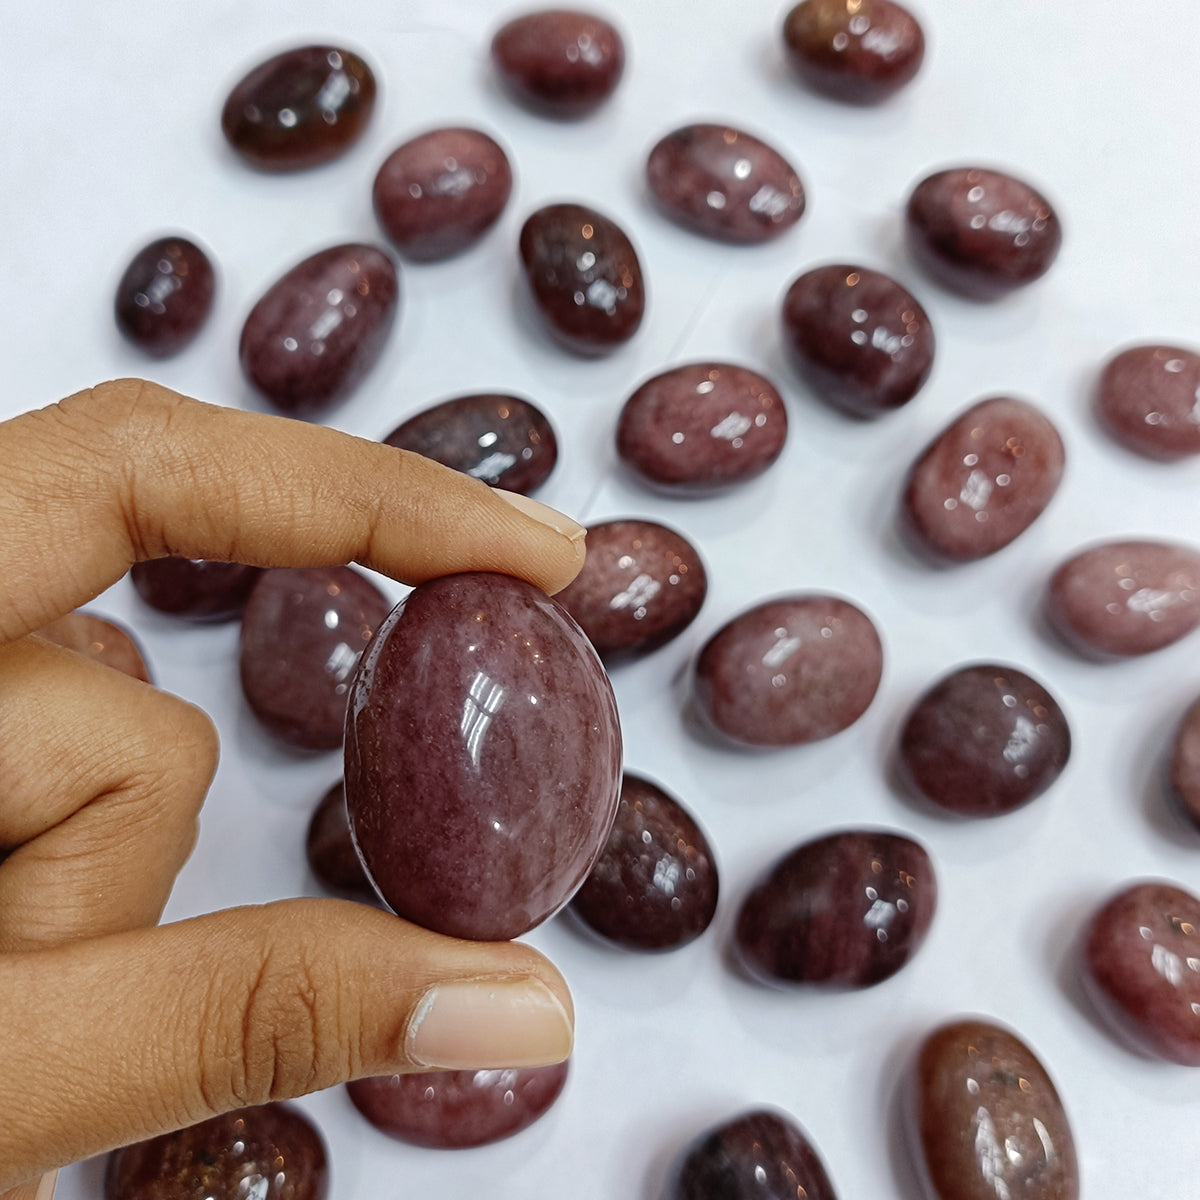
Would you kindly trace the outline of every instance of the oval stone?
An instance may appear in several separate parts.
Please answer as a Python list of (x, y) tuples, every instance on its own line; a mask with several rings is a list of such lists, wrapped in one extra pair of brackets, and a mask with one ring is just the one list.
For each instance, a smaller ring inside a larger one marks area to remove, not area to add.
[(590, 208), (574, 204), (556, 204), (539, 209), (527, 219), (520, 234), (519, 246), (525, 277), (548, 332), (569, 350), (584, 355), (601, 354), (630, 339), (639, 329), (645, 309), (645, 291), (641, 268), (636, 252), (623, 230), (614, 222)]
[(1084, 949), (1084, 978), (1095, 1006), (1116, 1030), (1143, 1052), (1185, 1065), (1200, 1066), (1200, 900), (1181, 888), (1160, 879), (1127, 885), (1098, 910), (1088, 925)]
[(852, 5), (843, 0), (805, 0), (789, 11), (783, 26), (783, 38), (790, 62), (801, 79), (814, 90), (841, 101), (864, 104), (882, 102), (912, 80), (918, 72), (924, 59), (925, 43), (922, 27), (908, 10), (890, 0), (858, 0)]
[(114, 304), (115, 321), (122, 334), (148, 355), (164, 357), (177, 353), (193, 341), (208, 320), (212, 309), (215, 286), (215, 273), (208, 255), (193, 242), (183, 237), (171, 236), (152, 241), (136, 254), (127, 267), (117, 287)]
[(1188, 710), (1176, 731), (1172, 746), (1169, 769), (1169, 784), (1175, 798), (1193, 822), (1200, 828), (1200, 698)]
[(654, 522), (631, 519), (601, 522), (587, 528), (587, 558), (577, 578), (556, 595), (556, 599), (578, 623), (606, 664), (645, 654), (669, 642), (690, 625), (700, 611), (707, 592), (707, 574), (698, 552), (682, 535)]
[(818, 741), (844, 730), (860, 718), (875, 696), (882, 675), (883, 649), (874, 625), (859, 608), (840, 598), (818, 594), (801, 594), (765, 601), (727, 622), (702, 648), (694, 673), (693, 696), (696, 709), (716, 730), (738, 743), (756, 746), (784, 746)]
[(850, 830), (802, 844), (779, 861), (748, 895), (739, 912), (735, 937), (740, 958), (750, 973), (762, 981), (858, 988), (874, 985), (896, 974), (923, 944), (936, 909), (937, 887), (933, 868), (925, 849), (908, 838), (883, 832)]
[(371, 245), (347, 244), (325, 249), (303, 260), (274, 283), (253, 307), (242, 329), (239, 351), (243, 372), (256, 389), (285, 415), (311, 418), (351, 394), (381, 355), (399, 307), (399, 280), (395, 267), (385, 253)]
[(719, 887), (718, 871), (709, 844), (691, 814), (677, 801), (650, 781), (627, 772), (623, 777), (619, 807), (603, 851), (567, 910), (602, 938), (628, 949), (652, 951), (673, 950), (693, 941), (708, 928), (716, 909)]
[(370, 68), (360, 56), (337, 46), (313, 45), (285, 51), (257, 65), (232, 89), (222, 110), (221, 125), (226, 139), (244, 161), (257, 168), (270, 171), (292, 171), (319, 165), (340, 156), (358, 140), (368, 124), (376, 98), (376, 81)]
[(1047, 199), (1026, 182), (998, 171), (969, 167), (942, 171), (925, 178), (912, 192), (905, 212), (909, 252), (931, 277), (952, 290), (976, 299), (996, 299), (1043, 276), (1052, 265), (1061, 247), (1062, 233), (1059, 219)]
[(788, 1115), (766, 1110), (752, 1110), (702, 1133), (688, 1146), (662, 1193), (665, 1200), (838, 1200), (816, 1148)]
[(109, 1156), (104, 1187), (105, 1200), (241, 1200), (250, 1196), (263, 1200), (325, 1200), (329, 1192), (329, 1166), (324, 1142), (316, 1126), (295, 1107), (274, 1103), (224, 1114), (188, 1128), (116, 1150)]
[(824, 401), (860, 417), (873, 417), (906, 404), (921, 389), (932, 368), (935, 349), (934, 333), (926, 312), (909, 292), (886, 274), (856, 266), (839, 264), (817, 268), (802, 275), (791, 284), (782, 306), (784, 341), (794, 366), (808, 385)]
[(495, 487), (527, 495), (543, 484), (556, 464), (558, 451), (556, 435), (547, 417), (532, 403), (508, 394), (483, 393), (467, 395), (439, 403), (410, 417), (383, 439), (386, 444), (423, 455)]
[(1200, 553), (1186, 546), (1161, 541), (1108, 541), (1078, 552), (1056, 570), (1048, 588), (1047, 612), (1053, 626), (1065, 640), (1084, 653), (1103, 656), (1131, 656), (1154, 652), (1183, 638), (1200, 624)]
[(660, 140), (649, 153), (646, 170), (649, 188), (663, 211), (676, 222), (693, 231), (718, 240), (736, 243), (761, 243), (784, 233), (800, 219), (805, 209), (805, 191), (796, 171), (778, 151), (758, 138), (733, 127), (714, 124), (694, 124), (677, 129)]
[(1200, 453), (1200, 353), (1174, 346), (1146, 345), (1129, 348), (1113, 357), (1102, 370), (1095, 400), (1098, 417), (1114, 438), (1132, 450), (1163, 461), (1173, 461)]
[(349, 1082), (346, 1090), (357, 1109), (377, 1129), (407, 1143), (441, 1149), (461, 1149), (493, 1143), (524, 1130), (545, 1114), (561, 1093), (567, 1077), (567, 1062), (544, 1067), (479, 1070), (456, 1070), (365, 1078)]
[(369, 579), (348, 566), (321, 568), (278, 568), (265, 571), (251, 593), (243, 615), (239, 652), (241, 687), (251, 709), (272, 735), (293, 747), (312, 750), (330, 750), (342, 745), (348, 695), (356, 666), (374, 632), (388, 614), (391, 602)]
[(197, 622), (220, 622), (240, 617), (250, 592), (262, 573), (262, 568), (242, 564), (169, 557), (135, 563), (130, 571), (130, 580), (142, 601), (159, 612)]
[(501, 81), (516, 100), (538, 113), (563, 118), (577, 118), (591, 113), (613, 93), (623, 74), (625, 59), (624, 42), (612, 23), (587, 12), (557, 9), (532, 12), (508, 22), (493, 36), (491, 55)]
[(1008, 1030), (978, 1018), (947, 1023), (925, 1038), (915, 1064), (912, 1090), (914, 1154), (924, 1171), (928, 1192), (936, 1200), (996, 1200), (1001, 1194), (1028, 1200), (1078, 1200), (1079, 1168), (1068, 1118), (1052, 1081), (1033, 1051)]
[(131, 633), (116, 623), (87, 612), (77, 611), (67, 614), (36, 631), (37, 636), (148, 684), (153, 682), (141, 648)]
[(763, 376), (747, 368), (724, 363), (700, 362), (673, 368), (642, 383), (627, 400), (619, 417), (616, 438), (618, 456), (648, 486), (675, 493), (702, 493), (745, 482), (761, 474), (778, 459), (787, 437), (788, 421), (785, 405), (775, 386)]
[(353, 843), (347, 813), (344, 784), (340, 780), (323, 795), (311, 817), (306, 836), (306, 858), (315, 877), (330, 892), (375, 900), (375, 892), (364, 871)]
[(1031, 403), (1008, 397), (994, 397), (977, 403), (953, 420), (920, 455), (910, 470), (901, 502), (905, 529), (920, 550), (936, 558), (958, 563), (990, 556), (1012, 542), (1038, 518), (1054, 496), (1062, 476), (1066, 452), (1056, 427)]
[(582, 883), (602, 849), (616, 809), (621, 775), (621, 734), (611, 684), (589, 642), (563, 609), (531, 584), (508, 576), (477, 572), (438, 578), (419, 586), (386, 618), (354, 679), (346, 739), (346, 793), (351, 826), (360, 855), (376, 889), (397, 914), (438, 933), (479, 940), (505, 940), (522, 935), (563, 906)]
[(995, 816), (1015, 810), (1042, 794), (1056, 780), (1069, 759), (1071, 744), (1070, 729), (1059, 705), (1043, 686), (1019, 670), (993, 664), (977, 664), (958, 668), (934, 684), (915, 705), (904, 724), (900, 740), (900, 759), (911, 788), (940, 807), (965, 816)]
[(471, 128), (451, 127), (432, 130), (401, 145), (387, 157), (376, 176), (373, 189), (374, 208), (379, 221), (392, 242), (405, 256), (418, 261), (434, 261), (459, 253), (475, 243), (494, 224), (508, 202), (513, 182), (510, 164), (502, 148), (488, 135)]

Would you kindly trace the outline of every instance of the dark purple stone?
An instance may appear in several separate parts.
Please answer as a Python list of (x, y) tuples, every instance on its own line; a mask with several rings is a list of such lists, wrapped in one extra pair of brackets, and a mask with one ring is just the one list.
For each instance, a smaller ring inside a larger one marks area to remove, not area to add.
[(129, 676), (147, 683), (153, 682), (141, 648), (130, 632), (114, 622), (84, 611), (76, 611), (67, 614), (36, 631), (38, 637), (75, 652)]
[(795, 367), (812, 390), (826, 402), (860, 417), (872, 417), (907, 404), (924, 384), (932, 368), (936, 342), (928, 316), (913, 296), (889, 276), (866, 268), (836, 264), (815, 269), (796, 278), (786, 294), (782, 309), (784, 340)]
[(348, 695), (356, 666), (368, 642), (389, 611), (390, 601), (372, 582), (351, 567), (277, 569), (265, 571), (251, 593), (243, 615), (240, 644), (240, 675), (243, 692), (252, 710), (274, 736), (294, 747), (313, 750), (330, 750), (342, 745)]
[(262, 568), (242, 564), (169, 557), (137, 563), (130, 570), (131, 583), (144, 603), (161, 612), (197, 622), (216, 622), (234, 619), (241, 614), (251, 590), (262, 573)]
[(1200, 698), (1187, 711), (1176, 731), (1172, 745), (1169, 769), (1169, 782), (1171, 790), (1184, 811), (1196, 825), (1200, 828)]
[(912, 80), (922, 65), (926, 42), (920, 25), (907, 9), (889, 0), (804, 0), (788, 13), (782, 30), (789, 59), (800, 78), (813, 89), (838, 100), (866, 104), (882, 102)]
[(591, 645), (562, 608), (529, 583), (503, 575), (475, 572), (434, 579), (416, 588), (389, 616), (363, 659), (352, 690), (345, 751), (347, 805), (357, 847), (379, 894), (400, 915), (438, 933), (479, 940), (505, 940), (521, 935), (557, 911), (577, 890), (601, 851), (617, 805), (621, 768), (621, 734), (611, 685)]
[(700, 1135), (687, 1149), (664, 1192), (663, 1200), (838, 1200), (819, 1156), (803, 1131), (787, 1115), (764, 1110), (749, 1111)]
[(433, 130), (401, 145), (385, 160), (376, 177), (373, 190), (375, 213), (390, 239), (404, 255), (418, 261), (434, 261), (459, 253), (475, 243), (498, 219), (512, 191), (512, 171), (504, 151), (491, 137), (475, 129), (452, 127)]
[(490, 52), (500, 78), (514, 98), (536, 112), (565, 119), (589, 115), (613, 93), (623, 74), (625, 58), (623, 40), (613, 24), (595, 15), (575, 10), (546, 10), (529, 13), (505, 24), (494, 36)]
[(1200, 624), (1200, 552), (1186, 546), (1157, 541), (1115, 541), (1101, 543), (1077, 553), (1060, 566), (1051, 579), (1047, 599), (1047, 615), (1059, 634), (1079, 651), (1096, 656), (1131, 656), (1153, 652), (1183, 638)]
[(370, 119), (377, 93), (373, 72), (361, 57), (343, 48), (319, 45), (288, 50), (259, 64), (232, 89), (223, 108), (221, 123), (225, 137), (244, 162), (266, 171), (292, 171), (319, 165), (340, 156), (358, 140)]
[(1065, 452), (1058, 430), (1036, 407), (1017, 398), (995, 397), (979, 402), (961, 414), (923, 451), (910, 470), (901, 504), (906, 531), (918, 548), (936, 558), (958, 563), (988, 556), (1010, 544), (1038, 518), (1054, 496), (1063, 474)]
[(324, 794), (313, 813), (306, 835), (306, 855), (311, 871), (328, 891), (375, 900), (375, 892), (362, 866), (354, 846), (347, 814), (344, 784), (340, 781)]
[(919, 183), (908, 200), (906, 226), (909, 249), (915, 259), (935, 280), (955, 291), (977, 299), (995, 299), (1046, 274), (1057, 256), (1063, 239), (1059, 220), (1049, 201), (1025, 182), (1000, 172), (978, 168), (961, 168), (937, 172)]
[(587, 528), (587, 558), (577, 578), (555, 598), (578, 623), (606, 663), (645, 654), (669, 642), (690, 625), (701, 609), (707, 590), (706, 571), (697, 551), (684, 537), (657, 523), (633, 519), (602, 522)]
[(900, 739), (900, 759), (910, 784), (917, 792), (939, 806), (966, 816), (995, 816), (1015, 810), (1042, 794), (1058, 777), (1070, 756), (1071, 740), (1068, 724), (1057, 702), (1038, 682), (1014, 668), (991, 664), (977, 664), (956, 669), (935, 684), (919, 700), (907, 718)]
[(735, 940), (742, 961), (752, 974), (763, 981), (859, 988), (877, 984), (898, 972), (921, 947), (936, 911), (937, 887), (933, 868), (925, 849), (908, 838), (877, 831), (845, 831), (802, 844), (778, 862), (747, 896), (738, 915)]
[(231, 1112), (179, 1131), (116, 1150), (109, 1156), (105, 1181), (105, 1200), (251, 1200), (324, 1200), (328, 1193), (329, 1170), (326, 1149), (319, 1131), (305, 1115), (290, 1106), (276, 1103)]
[(617, 813), (603, 851), (568, 910), (604, 939), (629, 949), (655, 951), (676, 949), (694, 940), (707, 929), (715, 913), (719, 886), (717, 867), (706, 838), (690, 814), (662, 789), (641, 777), (625, 773)]
[(1096, 413), (1112, 435), (1130, 449), (1156, 459), (1173, 461), (1200, 453), (1200, 353), (1171, 345), (1140, 345), (1121, 352), (1108, 361), (1101, 375), (1096, 395)]
[(573, 204), (556, 204), (539, 209), (527, 219), (520, 234), (519, 247), (525, 275), (538, 310), (549, 332), (565, 347), (581, 355), (601, 354), (630, 339), (641, 325), (645, 304), (645, 291), (640, 263), (630, 240), (617, 224), (591, 208)]
[(462, 1149), (495, 1142), (518, 1133), (542, 1117), (560, 1095), (568, 1074), (567, 1061), (550, 1066), (518, 1069), (458, 1070), (365, 1078), (349, 1082), (347, 1089), (352, 1102), (367, 1120), (381, 1131), (408, 1143), (439, 1149)]
[(745, 132), (732, 127), (713, 124), (696, 124), (679, 128), (659, 141), (650, 152), (646, 169), (649, 188), (666, 214), (684, 227), (714, 239), (736, 243), (761, 243), (784, 233), (798, 221), (805, 210), (805, 191), (793, 167), (773, 147)]
[(696, 666), (692, 692), (697, 710), (715, 729), (736, 742), (757, 746), (799, 745), (832, 736), (854, 723), (868, 709), (881, 680), (883, 657), (880, 639), (870, 619), (853, 604), (833, 596), (804, 594), (769, 600), (745, 611), (722, 627), (703, 647)]
[(558, 452), (556, 435), (547, 417), (530, 402), (506, 394), (480, 393), (449, 400), (416, 413), (383, 439), (386, 444), (423, 455), (493, 486), (527, 495), (543, 484), (556, 464)]
[(140, 250), (128, 265), (117, 287), (114, 306), (115, 319), (121, 333), (147, 354), (165, 358), (183, 349), (198, 335), (211, 313), (215, 287), (215, 271), (206, 253), (190, 240), (174, 236), (155, 240)]
[(673, 368), (642, 383), (623, 405), (616, 436), (618, 456), (642, 481), (655, 488), (678, 493), (710, 491), (744, 482), (764, 472), (781, 454), (787, 435), (788, 421), (783, 399), (768, 379), (746, 368), (723, 363), (703, 362)]
[(243, 372), (260, 393), (284, 414), (300, 417), (314, 416), (352, 393), (381, 355), (399, 307), (399, 281), (395, 267), (384, 252), (370, 245), (346, 244), (325, 249), (303, 260), (274, 283), (253, 307), (242, 329), (239, 352)]

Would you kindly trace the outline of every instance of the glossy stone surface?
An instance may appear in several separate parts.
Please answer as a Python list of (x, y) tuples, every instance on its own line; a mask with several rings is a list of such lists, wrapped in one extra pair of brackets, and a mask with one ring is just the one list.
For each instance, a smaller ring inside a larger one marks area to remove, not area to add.
[(577, 578), (555, 598), (578, 623), (607, 664), (646, 653), (668, 643), (690, 625), (700, 611), (707, 592), (707, 574), (698, 552), (682, 535), (651, 521), (631, 519), (601, 522), (587, 528), (587, 559)]
[(556, 465), (558, 453), (557, 438), (547, 417), (532, 403), (508, 394), (478, 393), (444, 401), (410, 417), (383, 439), (389, 445), (418, 453), (494, 486), (527, 495), (543, 484)]
[(344, 785), (340, 780), (323, 795), (311, 817), (306, 836), (306, 858), (313, 873), (321, 884), (331, 892), (375, 900), (375, 892), (363, 869), (354, 846), (347, 814)]
[(838, 1200), (815, 1148), (801, 1129), (785, 1114), (764, 1110), (749, 1111), (701, 1134), (686, 1150), (666, 1186), (662, 1200)]
[(1176, 730), (1171, 749), (1169, 769), (1169, 784), (1174, 797), (1193, 822), (1200, 828), (1200, 698), (1187, 711)]
[(1097, 656), (1131, 656), (1153, 652), (1183, 638), (1200, 624), (1200, 552), (1183, 545), (1163, 541), (1107, 541), (1082, 550), (1062, 564), (1051, 578), (1047, 599), (1047, 615), (1058, 633), (1078, 650)]
[(1045, 275), (1058, 255), (1062, 239), (1061, 222), (1047, 199), (1028, 184), (1012, 176), (992, 170), (966, 167), (937, 172), (920, 182), (911, 195), (906, 210), (906, 234), (911, 255), (933, 278), (950, 289), (977, 299), (996, 299)]
[(239, 348), (240, 362), (247, 378), (267, 400), (287, 416), (313, 417), (349, 395), (373, 366), (383, 350), (399, 306), (399, 280), (394, 265), (385, 253), (371, 245), (347, 244), (327, 248), (303, 260), (274, 283), (255, 304), (243, 327)]
[(327, 1152), (319, 1131), (299, 1109), (276, 1103), (235, 1111), (188, 1128), (115, 1151), (109, 1156), (105, 1181), (105, 1200), (251, 1200), (325, 1200), (330, 1190)]
[(249, 72), (231, 91), (222, 110), (221, 125), (225, 137), (244, 161), (257, 168), (270, 171), (292, 171), (319, 165), (340, 156), (356, 142), (365, 129), (374, 107), (377, 86), (371, 69), (361, 57), (343, 48), (315, 45), (289, 50), (264, 61)]
[(36, 631), (38, 636), (144, 682), (153, 682), (140, 647), (130, 632), (113, 622), (87, 612), (77, 611), (65, 615)]
[(1062, 440), (1052, 422), (1030, 403), (1009, 397), (993, 397), (975, 404), (952, 421), (919, 456), (909, 472), (901, 502), (905, 530), (919, 550), (933, 557), (954, 562), (970, 561), (991, 555), (1011, 543), (1038, 518), (1053, 498), (1063, 475), (1065, 456)]
[(870, 619), (854, 605), (837, 597), (818, 594), (800, 594), (766, 601), (733, 618), (708, 641), (699, 655), (692, 686), (695, 708), (718, 732), (745, 745), (774, 746), (801, 744), (832, 736), (854, 723), (869, 707), (881, 680), (883, 657), (880, 639)]
[(601, 851), (616, 809), (621, 773), (621, 733), (611, 685), (591, 645), (562, 608), (532, 585), (508, 576), (476, 572), (444, 577), (422, 584), (391, 612), (362, 662), (351, 695), (345, 754), (347, 805), (356, 844), (379, 894), (398, 914), (436, 932), (480, 940), (517, 938), (562, 907), (578, 889)]
[(137, 252), (125, 270), (117, 287), (114, 304), (114, 317), (121, 333), (146, 353), (155, 357), (165, 357), (183, 350), (199, 333), (211, 314), (215, 287), (215, 273), (208, 255), (193, 242), (183, 237), (174, 236), (156, 239)]
[(1200, 899), (1167, 881), (1147, 880), (1126, 886), (1099, 909), (1089, 923), (1084, 943), (1084, 980), (1096, 1007), (1121, 1035), (1144, 1052), (1185, 1065), (1200, 1066)]
[(784, 342), (794, 366), (811, 389), (826, 402), (860, 417), (873, 417), (906, 404), (922, 388), (932, 368), (936, 341), (928, 316), (916, 299), (890, 276), (859, 266), (837, 264), (810, 270), (791, 283), (782, 306)]
[(1200, 353), (1175, 346), (1155, 344), (1132, 347), (1109, 359), (1100, 376), (1095, 399), (1097, 415), (1113, 437), (1132, 450), (1163, 461), (1173, 461), (1200, 453)]
[(510, 164), (502, 148), (489, 135), (471, 128), (451, 127), (432, 130), (401, 145), (387, 157), (376, 176), (373, 189), (374, 208), (379, 221), (391, 240), (404, 255), (418, 261), (433, 261), (459, 253), (475, 243), (501, 214), (511, 194), (513, 178)]
[(354, 671), (369, 640), (390, 611), (390, 600), (357, 570), (345, 566), (325, 568), (278, 568), (265, 571), (251, 593), (243, 615), (239, 653), (241, 685), (248, 704), (270, 733), (291, 746), (312, 750), (330, 750), (342, 745), (348, 696)]
[(924, 941), (936, 909), (938, 884), (926, 850), (908, 838), (883, 832), (847, 830), (803, 844), (782, 858), (747, 896), (739, 912), (735, 940), (741, 960), (751, 974), (765, 981), (858, 988), (874, 985), (894, 975), (912, 958)]
[(866, 104), (882, 102), (912, 80), (922, 65), (926, 42), (920, 25), (908, 10), (890, 0), (859, 0), (855, 4), (842, 0), (804, 0), (788, 12), (783, 29), (784, 42), (791, 64), (803, 81), (814, 90), (843, 101)]
[(708, 928), (716, 909), (719, 887), (718, 871), (709, 844), (693, 817), (680, 803), (649, 781), (626, 772), (622, 782), (620, 802), (605, 847), (568, 909), (600, 937), (628, 949), (656, 951), (676, 949), (694, 940)]
[(670, 492), (686, 493), (711, 491), (744, 482), (762, 473), (779, 457), (787, 438), (788, 418), (783, 400), (771, 381), (750, 369), (725, 363), (699, 362), (674, 368), (651, 378), (636, 389), (622, 408), (616, 435), (617, 450), (622, 462), (647, 485)]
[(1029, 1200), (1078, 1200), (1079, 1170), (1070, 1124), (1052, 1081), (1033, 1051), (1008, 1030), (981, 1019), (966, 1019), (941, 1026), (923, 1041), (913, 1071), (911, 1105), (915, 1155), (924, 1170), (930, 1200), (995, 1200), (1002, 1195)]
[(613, 93), (623, 74), (625, 59), (623, 40), (614, 26), (599, 16), (576, 10), (552, 9), (529, 13), (506, 23), (494, 36), (490, 51), (500, 79), (516, 100), (541, 114), (565, 118), (577, 118), (591, 113)]
[(525, 276), (538, 311), (549, 333), (568, 349), (585, 356), (603, 353), (630, 339), (638, 331), (645, 309), (645, 289), (640, 263), (630, 240), (618, 225), (595, 210), (576, 204), (555, 204), (536, 210), (526, 221), (520, 234), (519, 248)]
[(916, 702), (900, 734), (900, 760), (909, 784), (916, 792), (945, 809), (966, 816), (992, 816), (1010, 812), (1037, 797), (1054, 783), (1069, 759), (1071, 743), (1070, 729), (1059, 705), (1043, 686), (1019, 670), (997, 664), (975, 664), (955, 669), (936, 683)]
[(561, 1093), (568, 1074), (567, 1062), (550, 1066), (518, 1069), (463, 1070), (374, 1077), (351, 1081), (346, 1090), (357, 1109), (376, 1128), (403, 1141), (432, 1148), (461, 1149), (495, 1142), (524, 1130), (545, 1114)]
[(741, 130), (725, 125), (693, 124), (672, 131), (652, 148), (645, 169), (650, 190), (663, 211), (676, 222), (707, 237), (735, 243), (761, 243), (783, 234), (799, 220), (805, 210), (805, 193), (801, 180), (789, 162), (772, 146)]
[(169, 557), (135, 563), (130, 571), (130, 579), (142, 602), (163, 613), (198, 622), (216, 622), (234, 619), (241, 614), (251, 590), (262, 573), (261, 568), (242, 564)]

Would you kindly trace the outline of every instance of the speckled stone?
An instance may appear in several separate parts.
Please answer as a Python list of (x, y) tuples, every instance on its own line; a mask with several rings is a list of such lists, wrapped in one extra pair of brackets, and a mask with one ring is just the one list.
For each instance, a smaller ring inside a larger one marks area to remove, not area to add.
[(952, 1022), (935, 1030), (923, 1042), (913, 1069), (911, 1108), (914, 1147), (931, 1200), (994, 1200), (1003, 1195), (1024, 1200), (1079, 1200), (1079, 1170), (1071, 1128), (1054, 1084), (1033, 1051), (1008, 1030), (978, 1018)]
[(1169, 782), (1171, 791), (1183, 810), (1196, 825), (1200, 828), (1200, 698), (1189, 707), (1177, 729), (1172, 743), (1169, 769)]
[(390, 615), (362, 661), (351, 696), (345, 755), (348, 812), (356, 844), (378, 892), (398, 914), (436, 932), (480, 940), (502, 940), (520, 936), (562, 907), (577, 890), (601, 852), (616, 809), (621, 773), (621, 732), (611, 685), (591, 645), (563, 609), (531, 584), (507, 576), (475, 572), (439, 578), (419, 586)]
[(1200, 453), (1200, 353), (1175, 346), (1152, 344), (1132, 347), (1110, 358), (1101, 373), (1095, 397), (1097, 416), (1113, 437), (1129, 448), (1152, 458), (1170, 462)]
[(578, 623), (607, 664), (645, 654), (669, 642), (685, 630), (699, 613), (707, 592), (707, 576), (700, 555), (687, 539), (670, 529), (650, 521), (631, 519), (600, 522), (587, 528), (587, 559), (577, 578), (555, 598)]
[(1060, 635), (1082, 653), (1098, 656), (1131, 656), (1153, 652), (1183, 638), (1200, 624), (1200, 552), (1183, 545), (1164, 542), (1131, 540), (1100, 543), (1077, 553), (1061, 565), (1050, 579), (1046, 613)]
[(347, 1091), (356, 1108), (373, 1126), (406, 1143), (441, 1149), (462, 1149), (492, 1143), (521, 1132), (545, 1114), (561, 1094), (569, 1069), (565, 1063), (533, 1068), (449, 1071), (365, 1078), (348, 1083)]
[(306, 858), (315, 877), (328, 891), (357, 898), (376, 899), (374, 890), (362, 866), (354, 846), (347, 814), (344, 785), (340, 780), (323, 795), (311, 817), (306, 836)]
[(740, 614), (715, 633), (700, 652), (694, 675), (693, 696), (696, 711), (724, 736), (748, 746), (786, 746), (821, 740), (845, 729), (861, 717), (875, 696), (882, 674), (883, 654), (879, 636), (869, 618), (852, 603), (829, 595), (803, 594), (769, 600)]
[(699, 362), (670, 369), (642, 383), (626, 401), (619, 418), (616, 435), (617, 453), (624, 464), (643, 482), (656, 489), (679, 494), (708, 492), (745, 482), (761, 474), (780, 456), (787, 437), (788, 421), (785, 405), (775, 386), (763, 376), (747, 368), (724, 363)]
[(117, 287), (114, 304), (114, 316), (120, 332), (149, 356), (164, 357), (178, 353), (194, 340), (206, 323), (211, 313), (215, 288), (215, 273), (208, 255), (191, 240), (177, 235), (154, 240), (137, 252), (127, 267)]
[(242, 613), (249, 594), (262, 572), (261, 568), (242, 564), (169, 557), (137, 563), (130, 569), (130, 580), (142, 601), (159, 612), (197, 622), (218, 622), (234, 619)]
[(141, 648), (131, 633), (116, 623), (87, 612), (77, 611), (65, 615), (36, 631), (39, 637), (70, 650), (134, 678), (149, 683), (152, 679)]
[(905, 531), (918, 550), (935, 558), (957, 563), (974, 560), (996, 553), (1016, 539), (1041, 515), (1056, 493), (1063, 474), (1065, 453), (1061, 438), (1052, 422), (1033, 405), (1011, 397), (995, 397), (980, 401), (954, 419), (919, 456), (909, 472), (901, 503)]
[(766, 982), (860, 988), (877, 984), (898, 972), (921, 947), (934, 916), (937, 899), (936, 875), (925, 849), (908, 838), (883, 832), (848, 830), (805, 843), (781, 859), (747, 896), (739, 912), (735, 936), (740, 959), (752, 975)]
[(750, 134), (730, 126), (703, 123), (680, 127), (662, 138), (649, 153), (646, 170), (649, 188), (662, 210), (681, 226), (717, 240), (735, 243), (763, 243), (789, 230), (805, 211), (805, 189), (794, 168), (775, 148)]

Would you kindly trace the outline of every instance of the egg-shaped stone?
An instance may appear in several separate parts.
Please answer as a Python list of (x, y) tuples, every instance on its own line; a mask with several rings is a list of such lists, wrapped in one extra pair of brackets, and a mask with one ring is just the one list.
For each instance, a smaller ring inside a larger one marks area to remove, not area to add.
[(308, 826), (305, 842), (306, 859), (315, 877), (327, 891), (357, 898), (376, 899), (374, 890), (364, 871), (355, 848), (349, 826), (343, 782), (339, 780), (322, 797), (314, 810)]
[(114, 308), (116, 322), (122, 334), (147, 354), (156, 357), (165, 357), (181, 351), (198, 335), (210, 316), (215, 289), (215, 272), (208, 255), (191, 240), (176, 235), (155, 240), (141, 249), (129, 263), (117, 287)]
[(242, 613), (250, 592), (262, 573), (262, 568), (242, 564), (172, 557), (137, 562), (130, 570), (130, 580), (142, 601), (159, 612), (195, 622), (217, 622), (234, 619)]
[(1193, 823), (1200, 827), (1200, 699), (1196, 699), (1186, 711), (1175, 732), (1171, 747), (1168, 778), (1170, 787), (1175, 799)]
[(1174, 461), (1200, 453), (1200, 352), (1171, 345), (1152, 344), (1132, 347), (1115, 355), (1104, 365), (1095, 394), (1095, 408), (1101, 422), (1115, 438), (1130, 449), (1161, 461)]
[(36, 631), (37, 636), (143, 682), (153, 682), (143, 651), (131, 633), (119, 624), (85, 611), (68, 613)]

